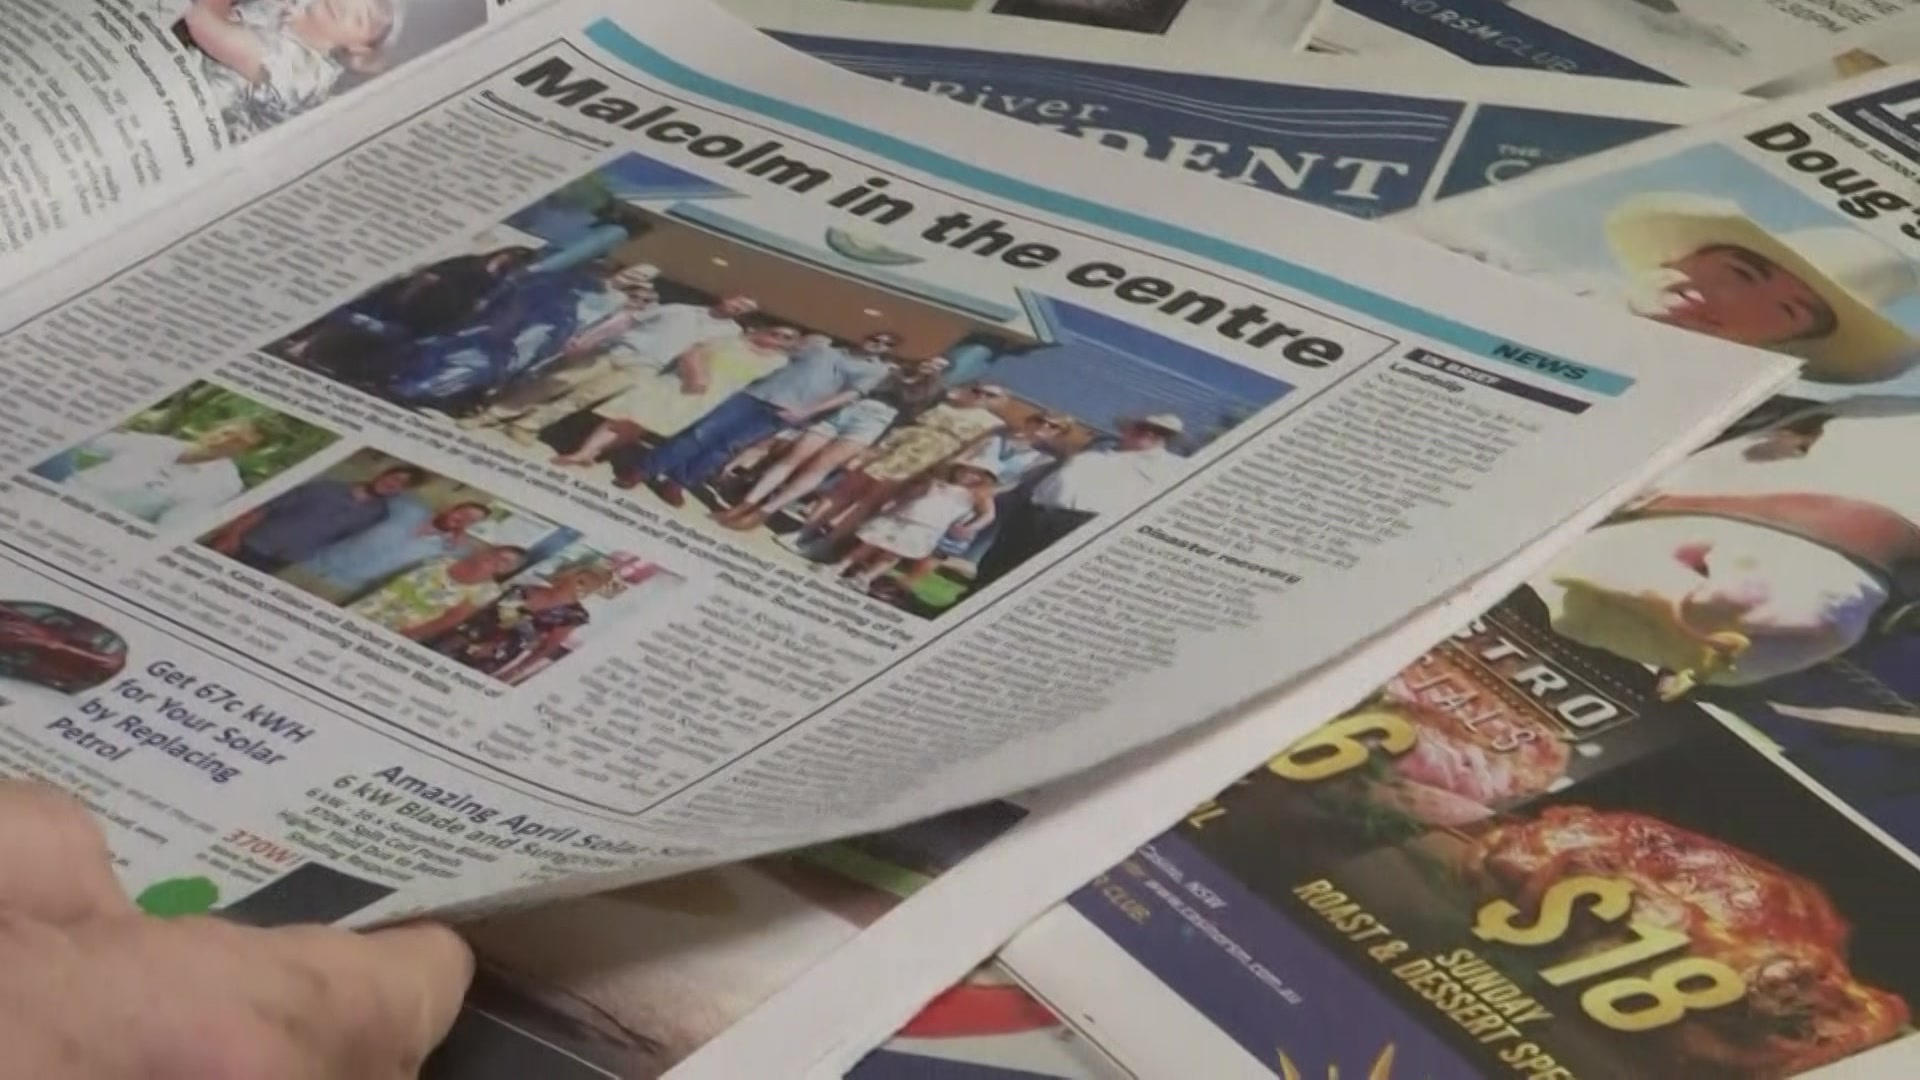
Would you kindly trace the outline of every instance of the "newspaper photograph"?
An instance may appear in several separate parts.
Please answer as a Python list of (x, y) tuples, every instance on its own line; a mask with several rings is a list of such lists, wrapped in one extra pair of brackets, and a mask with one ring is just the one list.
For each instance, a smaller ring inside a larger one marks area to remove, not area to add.
[(1438, 0), (1334, 0), (1344, 16), (1319, 32), (1329, 43), (1350, 50), (1424, 51), (1492, 67), (1514, 67), (1752, 92), (1774, 83), (1776, 93), (1834, 79), (1901, 57), (1881, 55), (1880, 48), (1902, 53), (1920, 26), (1920, 7), (1907, 0)]
[(83, 224), (94, 223), (131, 198), (154, 200), (189, 191), (188, 178), (233, 146), (288, 121), (502, 17), (497, 0), (26, 0), (0, 11), (0, 37), (8, 42), (9, 61), (0, 72), (0, 113), (6, 120), (0, 154), (0, 287), (22, 272), (29, 252), (47, 250), (54, 238)]
[(1532, 169), (1604, 150), (1670, 127), (1707, 120), (1750, 104), (1738, 95), (1610, 80), (1595, 86), (1519, 71), (1401, 73), (1374, 69), (1357, 76), (1351, 64), (1295, 56), (1277, 71), (1269, 55), (1221, 45), (1177, 46), (1099, 30), (971, 24), (956, 28), (935, 15), (909, 10), (849, 11), (841, 0), (798, 3), (734, 0), (731, 9), (787, 44), (846, 69), (1048, 128), (1109, 148), (1364, 217), (1379, 216), (1518, 176)]
[[(1020, 33), (1044, 23), (1067, 24), (1075, 28), (1106, 30), (1206, 47), (1230, 40), (1256, 44), (1270, 57), (1289, 54), (1304, 46), (1312, 26), (1331, 0), (820, 0), (826, 2), (861, 5), (848, 9), (848, 17), (864, 21), (869, 15), (886, 18), (901, 10), (938, 15), (942, 24), (956, 28), (974, 24), (1004, 26), (1009, 32)], [(737, 8), (730, 0), (720, 0), (723, 7)]]
[[(1212, 1076), (1276, 1075), (1275, 1050), (1301, 1070), (1369, 1068), (1392, 1043), (1393, 1075), (1476, 1076), (1503, 1067), (1541, 1075), (1791, 1076), (1859, 1061), (1846, 1075), (1903, 1075), (1920, 1057), (1910, 1029), (1916, 991), (1901, 922), (1920, 843), (1910, 804), (1916, 752), (1907, 539), (1915, 527), (1896, 471), (1914, 427), (1913, 216), (1920, 84), (1898, 69), (1556, 170), (1407, 215), (1404, 225), (1447, 245), (1660, 323), (1801, 358), (1802, 379), (1664, 477), (1483, 616), (1388, 682), (1371, 699), (1275, 757), (1058, 908), (1006, 950), (1006, 962), (1058, 1010), (1093, 1021), (1089, 1033), (1128, 1066), (1151, 1076), (1169, 1061), (1168, 1022), (1207, 1050)], [(1379, 1014), (1380, 1024), (1335, 1030), (1329, 1016)]]

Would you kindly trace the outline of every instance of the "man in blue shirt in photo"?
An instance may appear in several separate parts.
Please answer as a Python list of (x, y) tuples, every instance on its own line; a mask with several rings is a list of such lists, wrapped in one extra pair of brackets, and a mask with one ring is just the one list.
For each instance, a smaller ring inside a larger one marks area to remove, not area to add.
[(391, 502), (427, 480), (426, 471), (410, 465), (398, 465), (360, 482), (323, 478), (311, 480), (240, 516), (207, 538), (206, 545), (262, 573), (275, 574), (314, 555), (332, 543), (375, 526), (387, 518)]
[(742, 450), (787, 428), (802, 426), (849, 403), (878, 386), (890, 372), (889, 355), (898, 342), (898, 336), (884, 330), (870, 334), (851, 352), (822, 335), (810, 335), (796, 348), (785, 365), (747, 385), (647, 455), (638, 471), (649, 481), (678, 488), (693, 488), (703, 483)]
[(437, 511), (425, 501), (411, 496), (401, 496), (388, 502), (386, 517), (377, 524), (334, 542), (297, 564), (298, 571), (310, 576), (329, 598), (344, 604), (377, 587), (394, 576), (432, 560), (461, 557), (472, 552), (477, 543), (466, 531), (491, 517), (492, 507), (480, 501), (464, 501)]

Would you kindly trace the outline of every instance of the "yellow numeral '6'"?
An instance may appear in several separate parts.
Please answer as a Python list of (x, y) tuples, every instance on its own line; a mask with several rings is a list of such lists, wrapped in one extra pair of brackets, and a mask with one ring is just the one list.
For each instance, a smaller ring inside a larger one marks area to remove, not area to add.
[(1390, 755), (1402, 754), (1412, 749), (1418, 741), (1418, 733), (1409, 722), (1397, 714), (1381, 710), (1369, 710), (1333, 721), (1269, 761), (1267, 767), (1272, 774), (1294, 781), (1311, 782), (1328, 778), (1365, 764), (1373, 748), (1361, 737), (1371, 735), (1378, 738), (1379, 748)]

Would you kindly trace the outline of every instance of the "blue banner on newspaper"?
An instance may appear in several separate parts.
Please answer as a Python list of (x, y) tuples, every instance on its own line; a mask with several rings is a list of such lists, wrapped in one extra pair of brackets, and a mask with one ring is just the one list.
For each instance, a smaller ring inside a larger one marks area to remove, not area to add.
[(1481, 1073), (1373, 988), (1348, 963), (1294, 925), (1176, 834), (1167, 833), (1069, 899), (1074, 907), (1243, 1048), (1281, 1076), (1368, 1076), (1385, 1057), (1397, 1062), (1391, 1074), (1442, 1080), (1477, 1080)]
[(1607, 117), (1467, 104), (1454, 100), (1199, 75), (1005, 53), (778, 33), (783, 42), (844, 68), (1133, 153), (1368, 218), (1520, 176), (1535, 167), (1581, 157), (1665, 130), (1668, 125)]
[(1523, 68), (1669, 84), (1679, 81), (1511, 8), (1506, 0), (1335, 0), (1340, 6), (1361, 17), (1433, 45), (1476, 65)]
[(1668, 130), (1671, 125), (1643, 120), (1498, 105), (1479, 105), (1468, 116), (1437, 189), (1427, 198), (1444, 199), (1519, 177), (1537, 168), (1568, 162)]

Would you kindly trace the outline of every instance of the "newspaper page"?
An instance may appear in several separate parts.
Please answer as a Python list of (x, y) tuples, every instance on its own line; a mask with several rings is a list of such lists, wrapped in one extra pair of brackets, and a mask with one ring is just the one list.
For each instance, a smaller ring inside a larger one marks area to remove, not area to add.
[(1099, 30), (947, 23), (937, 15), (908, 10), (849, 10), (842, 0), (734, 0), (727, 6), (785, 43), (850, 70), (1059, 131), (1116, 150), (1365, 217), (1379, 216), (1611, 147), (1674, 126), (1716, 117), (1750, 103), (1740, 95), (1612, 81), (1591, 85), (1518, 71), (1402, 74), (1376, 66), (1295, 56), (1277, 68), (1268, 54), (1213, 43), (1204, 48), (1140, 41), (1136, 36)]
[[(625, 1080), (658, 1078), (822, 959), (898, 908), (943, 872), (989, 845), (1026, 815), (1016, 802), (996, 800), (890, 831), (480, 921), (465, 928), (488, 970), (483, 992), (469, 1006), (485, 1018), (452, 1035), (435, 1066), (446, 1080), (490, 1080), (552, 1075), (579, 1061)], [(528, 1060), (557, 1062), (552, 1068), (521, 1067)]]
[(962, 1080), (1128, 1080), (1132, 1077), (1066, 1020), (1043, 1004), (998, 962), (988, 962), (930, 1003), (892, 1039), (872, 1052), (846, 1073), (845, 1080), (926, 1080), (930, 1075)]
[[(1348, 196), (1346, 182), (1303, 182), (1291, 195), (1364, 217), (1455, 186), (1483, 183), (1697, 117), (1731, 96), (1633, 84), (1607, 102), (1611, 115), (1594, 117), (1590, 101), (1553, 97), (1561, 81), (1520, 72), (1477, 73), (1471, 80), (1396, 79), (1393, 93), (1361, 89), (1335, 65), (1290, 65), (1289, 81), (1171, 76), (1116, 44), (1127, 37), (1076, 29), (1077, 53), (1049, 35), (1030, 52), (976, 51), (991, 35), (947, 33), (952, 49), (919, 43), (884, 46), (860, 35), (925, 24), (909, 15), (876, 19), (866, 28), (816, 22), (823, 3), (795, 17), (822, 33), (776, 35), (840, 65), (946, 96), (985, 97), (990, 111), (1043, 117), (1093, 109), (1107, 130), (1123, 130), (1155, 147), (1233, 138), (1259, 122), (1230, 119), (1281, 95), (1302, 107), (1337, 109), (1355, 119), (1330, 137), (1286, 123), (1261, 124), (1262, 142), (1246, 144), (1249, 159), (1271, 138), (1275, 161), (1335, 161), (1374, 145), (1400, 146), (1413, 131), (1396, 129), (1393, 140), (1368, 139), (1364, 118), (1377, 110), (1423, 110), (1432, 120), (1428, 153), (1392, 152), (1411, 174), (1407, 183), (1379, 184), (1371, 199)], [(489, 995), (491, 1021), (455, 1031), (450, 1047), (468, 1080), (492, 1076), (467, 1062), (520, 1060), (494, 1044), (525, 1038), (569, 1060), (587, 1058), (628, 1078), (655, 1075), (717, 1037), (780, 989), (849, 997), (875, 992), (869, 978), (850, 986), (815, 984), (804, 973), (867, 926), (839, 916), (834, 891), (799, 893), (755, 868), (715, 871), (741, 899), (696, 909), (587, 899), (488, 921), (474, 938), (483, 955), (501, 966), (504, 983)], [(929, 859), (919, 826), (863, 843), (911, 866), (915, 882), (974, 850), (947, 836)], [(1107, 77), (1182, 96), (1162, 105), (1159, 96), (1095, 90), (1082, 78), (1095, 55)], [(745, 9), (737, 2), (732, 9), (769, 26), (780, 12)], [(838, 859), (810, 870), (825, 882), (849, 864)], [(990, 80), (1011, 105), (976, 91)], [(1015, 801), (994, 803), (1001, 811), (1022, 811)], [(1285, 185), (1261, 183), (1262, 189), (1287, 194)], [(840, 888), (871, 892), (855, 879)]]
[[(344, 102), (327, 124), (264, 134), (238, 169), (101, 249), (78, 252), (0, 299), (11, 455), (0, 580), (24, 645), (0, 740), (8, 773), (53, 777), (100, 809), (125, 879), (150, 910), (215, 910), (253, 921), (385, 919), (547, 898), (888, 826), (1038, 782), (1169, 734), (1335, 658), (1370, 680), (1397, 658), (1342, 653), (1499, 564), (1556, 524), (1587, 520), (1771, 389), (1789, 366), (1757, 351), (1677, 335), (1512, 282), (1421, 243), (1058, 137), (809, 61), (700, 4), (654, 3), (606, 17), (596, 5), (554, 5)], [(725, 471), (779, 449), (788, 475), (740, 486)], [(804, 435), (819, 452), (851, 446), (830, 489), (798, 453)], [(996, 933), (1041, 899), (1028, 893), (971, 913)], [(1041, 456), (1053, 460), (1031, 489), (999, 486)]]
[(1207, 48), (1231, 40), (1258, 45), (1270, 56), (1288, 54), (1304, 46), (1314, 24), (1331, 0), (824, 0), (860, 6), (847, 9), (850, 17), (863, 20), (872, 15), (885, 19), (900, 9), (940, 16), (944, 25), (957, 28), (971, 24), (1001, 25), (1018, 34), (1043, 23), (1069, 24), (1075, 28), (1107, 30)]
[(1895, 71), (1703, 129), (1667, 136), (1514, 184), (1495, 202), (1476, 195), (1409, 215), (1408, 227), (1657, 320), (1803, 357), (1803, 378), (1351, 710), (1265, 763), (1087, 886), (1009, 945), (1005, 961), (1135, 1072), (1233, 1078), (1390, 1068), (1392, 1075), (1671, 1076), (1911, 1075), (1920, 1063), (1911, 1021), (1920, 993), (1907, 912), (1920, 891), (1911, 781), (1920, 765), (1906, 541), (1914, 522), (1901, 465), (1920, 410), (1913, 382), (1917, 229), (1905, 201), (1918, 173), (1920, 80)]
[(1898, 51), (1920, 31), (1920, 5), (1910, 0), (1334, 0), (1342, 14), (1317, 31), (1325, 46), (1340, 51), (1428, 52), (1493, 67), (1515, 67), (1751, 92), (1777, 82), (1785, 89), (1800, 88), (1814, 78), (1835, 79), (1870, 65), (1883, 47)]
[[(425, 1080), (572, 1080), (576, 1077), (642, 1080), (659, 1076), (828, 953), (892, 911), (949, 867), (971, 856), (1021, 819), (1026, 812), (1011, 801), (994, 801), (874, 835), (688, 874), (663, 881), (467, 924), (465, 931), (483, 956), (483, 966), (459, 1023), (424, 1071)], [(1000, 973), (982, 968), (928, 1008), (889, 1049), (861, 1066), (863, 1080), (882, 1080), (906, 1066), (930, 1059), (955, 1068), (994, 1062), (1065, 1080), (1107, 1080), (1102, 1054)]]
[(1475, 63), (1426, 40), (1408, 35), (1332, 1), (1314, 26), (1305, 52), (1330, 56), (1353, 56), (1391, 63), (1397, 67), (1416, 64), (1415, 72), (1450, 67), (1487, 67), (1501, 71), (1515, 67), (1525, 71), (1531, 65), (1506, 65), (1502, 63)]
[(17, 0), (0, 9), (0, 219), (0, 287), (29, 271), (32, 256), (75, 227), (100, 222), (108, 212), (130, 200), (154, 201), (186, 190), (187, 179), (231, 146), (311, 110), (499, 17), (505, 0)]
[[(997, 962), (986, 962), (927, 1004), (898, 1033), (834, 1080), (1128, 1080), (1131, 1076), (1068, 1021), (1047, 1007)], [(632, 1056), (645, 1037), (620, 1029), (579, 1000), (563, 1011), (547, 1012), (489, 969), (482, 968), (452, 1034), (421, 1071), (421, 1080), (630, 1080), (664, 1075), (663, 1067), (614, 1060)], [(721, 909), (740, 903), (737, 930), (717, 939), (712, 924), (693, 923), (694, 943), (651, 937), (651, 949), (680, 963), (714, 963), (735, 943), (754, 939), (757, 946), (768, 938), (765, 910), (757, 923), (745, 913), (753, 887), (744, 880), (728, 880), (728, 867), (629, 890), (628, 900), (672, 917), (720, 917)], [(759, 949), (730, 949), (738, 974), (751, 974)]]
[[(1128, 1080), (1131, 1076), (1067, 1021), (1041, 1002), (998, 964), (989, 962), (927, 1004), (894, 1038), (868, 1054), (843, 1074), (844, 1080)], [(583, 1056), (572, 1051), (600, 1036), (610, 1024), (602, 1019), (591, 1033), (570, 1028), (571, 1016), (545, 1016), (483, 968), (450, 1038), (422, 1069), (421, 1080), (625, 1080), (662, 1074), (657, 1071), (621, 1071), (598, 1063), (603, 1055)], [(663, 910), (680, 907), (666, 893), (678, 880), (644, 888)], [(675, 942), (663, 942), (665, 951), (691, 956)], [(617, 1033), (622, 1045), (637, 1041), (631, 1033)], [(710, 953), (713, 942), (702, 940)], [(560, 1031), (557, 1042), (548, 1033)]]
[[(1473, 67), (1477, 65), (1441, 48), (1395, 30), (1335, 3), (1328, 3), (1316, 23), (1304, 51), (1309, 54), (1358, 57), (1387, 62), (1398, 68), (1410, 64), (1431, 67)], [(1501, 70), (1505, 66), (1495, 66), (1492, 70)]]

